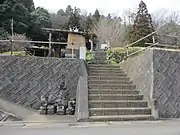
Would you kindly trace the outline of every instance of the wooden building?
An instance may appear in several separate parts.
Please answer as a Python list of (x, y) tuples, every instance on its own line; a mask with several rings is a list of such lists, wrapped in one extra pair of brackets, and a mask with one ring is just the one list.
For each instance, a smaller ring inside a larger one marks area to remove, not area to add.
[[(79, 50), (81, 46), (86, 46), (86, 41), (85, 37), (86, 33), (77, 31), (78, 30), (71, 31), (73, 30), (65, 30), (57, 29), (47, 28), (43, 28), (42, 31), (49, 34), (48, 45), (47, 43), (43, 45), (45, 47), (40, 46), (38, 47), (34, 47), (34, 46), (30, 48), (31, 52), (36, 55), (45, 57), (49, 56), (50, 57), (59, 57), (59, 59), (62, 55), (62, 50), (65, 50), (66, 57), (75, 58), (75, 57), (79, 57)], [(48, 51), (47, 49), (48, 47)], [(73, 53), (73, 57), (72, 55)]]

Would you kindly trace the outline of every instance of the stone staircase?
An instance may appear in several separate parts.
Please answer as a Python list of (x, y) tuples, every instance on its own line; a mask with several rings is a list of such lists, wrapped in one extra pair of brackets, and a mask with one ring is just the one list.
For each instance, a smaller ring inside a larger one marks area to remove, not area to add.
[(139, 91), (136, 90), (136, 87), (131, 80), (127, 76), (121, 68), (120, 70), (120, 66), (115, 66), (103, 63), (104, 60), (97, 64), (90, 64), (88, 69), (89, 75), (88, 79), (89, 95), (89, 115), (90, 115), (89, 119), (91, 122), (106, 121), (125, 121), (146, 120), (152, 120), (154, 119), (151, 112), (151, 108), (148, 107), (148, 102), (143, 100), (143, 95), (139, 94)]
[(95, 50), (94, 55), (93, 63), (104, 64), (108, 64), (107, 60), (106, 59), (107, 57), (106, 52), (102, 51), (96, 51)]

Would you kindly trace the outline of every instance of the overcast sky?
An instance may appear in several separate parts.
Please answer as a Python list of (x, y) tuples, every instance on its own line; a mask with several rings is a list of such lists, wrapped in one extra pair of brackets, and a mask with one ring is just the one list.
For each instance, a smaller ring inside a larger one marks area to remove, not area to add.
[[(66, 5), (70, 5), (73, 7), (77, 6), (76, 7), (80, 8), (89, 12), (94, 12), (94, 11), (96, 8), (100, 10), (102, 14), (112, 13), (116, 13), (114, 14), (120, 15), (122, 14), (124, 10), (130, 9), (133, 10), (137, 9), (140, 0), (88, 0), (90, 1), (86, 0), (34, 0), (36, 7), (39, 6), (43, 7), (47, 9), (51, 12), (55, 12), (59, 9), (63, 8), (64, 9), (68, 6)], [(149, 12), (153, 12), (158, 10), (159, 9), (166, 9), (174, 11), (180, 11), (180, 0), (144, 0), (144, 1), (147, 5)]]

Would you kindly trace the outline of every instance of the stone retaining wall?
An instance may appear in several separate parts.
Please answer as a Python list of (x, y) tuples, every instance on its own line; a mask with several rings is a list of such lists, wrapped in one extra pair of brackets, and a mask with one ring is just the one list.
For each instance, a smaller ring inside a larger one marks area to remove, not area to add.
[(124, 69), (128, 75), (134, 82), (137, 86), (137, 90), (140, 90), (146, 99), (148, 99), (149, 103), (153, 100), (157, 100), (157, 108), (159, 113), (159, 117), (162, 118), (179, 118), (180, 116), (180, 52), (176, 51), (159, 50), (155, 49), (153, 49), (145, 51), (145, 53), (139, 56), (133, 57), (135, 58), (130, 58), (126, 61), (122, 63), (121, 64), (122, 69)]
[(64, 92), (64, 97), (69, 98), (74, 97), (72, 98), (76, 97), (76, 91), (80, 74), (80, 67), (79, 60), (75, 59), (63, 59), (51, 58), (29, 57), (17, 57), (5, 56), (1, 56), (0, 59), (0, 98), (3, 98), (14, 103), (15, 103), (28, 107), (35, 109), (39, 109), (40, 105), (40, 99), (41, 95), (45, 94), (46, 95), (50, 94), (50, 93), (56, 96), (59, 92), (60, 91), (59, 86), (62, 80), (63, 80), (68, 83), (67, 84), (67, 88)]

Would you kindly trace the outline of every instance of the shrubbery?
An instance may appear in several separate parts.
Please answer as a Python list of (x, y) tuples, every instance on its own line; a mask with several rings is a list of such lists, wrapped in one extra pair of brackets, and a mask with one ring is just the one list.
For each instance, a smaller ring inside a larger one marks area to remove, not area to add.
[(87, 63), (91, 63), (93, 61), (93, 57), (94, 57), (92, 52), (88, 51), (86, 54), (86, 59)]
[[(116, 49), (111, 49), (107, 51), (107, 53), (108, 61), (112, 64), (118, 64), (127, 57), (127, 49), (125, 48), (114, 48)], [(139, 47), (131, 47), (129, 48), (128, 49), (128, 53), (129, 55), (143, 48)], [(135, 56), (133, 55), (137, 55), (143, 52), (142, 51), (138, 52), (139, 53), (132, 55)]]

